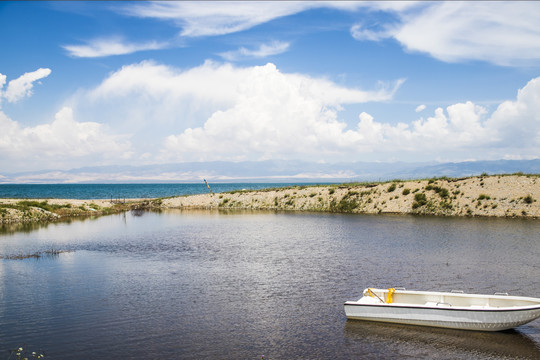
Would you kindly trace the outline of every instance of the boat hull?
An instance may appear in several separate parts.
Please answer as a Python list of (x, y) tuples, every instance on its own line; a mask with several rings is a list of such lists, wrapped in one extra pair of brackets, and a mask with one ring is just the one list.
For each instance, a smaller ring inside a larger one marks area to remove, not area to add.
[(513, 311), (505, 310), (498, 311), (492, 310), (465, 310), (433, 308), (421, 308), (383, 305), (379, 306), (375, 305), (367, 305), (349, 304), (345, 303), (345, 311), (347, 318), (351, 319), (375, 321), (448, 328), (485, 331), (498, 331), (510, 329), (524, 324), (540, 317), (540, 309), (512, 310)]
[(509, 301), (516, 299), (521, 302), (526, 301), (526, 305), (520, 306), (453, 306), (448, 302), (433, 302), (422, 305), (402, 303), (385, 303), (379, 300), (374, 301), (372, 297), (367, 296), (357, 301), (347, 301), (344, 305), (345, 313), (348, 319), (375, 321), (458, 329), (486, 331), (498, 331), (510, 329), (532, 321), (540, 316), (540, 298), (537, 304), (534, 298), (490, 296), (481, 295), (476, 297), (467, 294), (463, 295), (446, 293), (410, 292), (396, 292), (398, 300), (401, 294), (402, 298), (415, 296), (432, 297), (434, 293), (439, 298), (449, 300), (453, 302), (466, 301), (477, 301), (481, 299), (486, 302)]

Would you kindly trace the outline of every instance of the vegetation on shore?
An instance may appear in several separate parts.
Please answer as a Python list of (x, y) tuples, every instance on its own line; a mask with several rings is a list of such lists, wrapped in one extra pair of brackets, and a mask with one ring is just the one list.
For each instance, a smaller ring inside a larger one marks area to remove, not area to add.
[(91, 217), (119, 213), (131, 210), (160, 208), (162, 199), (144, 200), (138, 200), (122, 202), (109, 202), (105, 205), (105, 201), (91, 201), (83, 202), (80, 204), (75, 204), (73, 200), (56, 200), (54, 202), (47, 200), (17, 200), (9, 201), (0, 199), (0, 224), (19, 223), (49, 222), (68, 219), (78, 217)]
[(404, 181), (398, 179), (382, 182), (369, 182), (285, 187), (259, 190), (240, 190), (216, 194), (212, 193), (145, 200), (131, 200), (124, 202), (65, 200), (0, 200), (0, 224), (20, 223), (48, 222), (77, 217), (97, 216), (136, 210), (176, 208), (211, 209), (247, 209), (307, 211), (374, 214), (383, 213), (449, 216), (482, 216), (540, 218), (540, 175), (530, 175), (519, 173), (510, 175), (486, 175), (462, 178), (450, 178), (444, 177)]
[(251, 191), (246, 190), (215, 194), (195, 195), (164, 200), (164, 207), (181, 208), (254, 209), (309, 211), (376, 214), (384, 213), (430, 215), (445, 216), (484, 216), (540, 218), (540, 209), (538, 201), (540, 197), (540, 175), (526, 175), (519, 173), (510, 175), (491, 175), (483, 174), (479, 176), (463, 178), (449, 178), (445, 177), (404, 181), (399, 179), (382, 182), (303, 186), (298, 186)]

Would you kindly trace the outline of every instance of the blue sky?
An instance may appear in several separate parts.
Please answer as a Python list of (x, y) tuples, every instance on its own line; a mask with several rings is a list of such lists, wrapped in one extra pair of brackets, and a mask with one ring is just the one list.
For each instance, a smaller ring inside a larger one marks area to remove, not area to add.
[(276, 159), (324, 162), (378, 161), (383, 162), (452, 161), (539, 158), (540, 150), (540, 2), (427, 2), (386, 1), (378, 2), (147, 2), (60, 2), (0, 2), (0, 174), (31, 170), (60, 169), (105, 165), (134, 165), (204, 161), (254, 161)]

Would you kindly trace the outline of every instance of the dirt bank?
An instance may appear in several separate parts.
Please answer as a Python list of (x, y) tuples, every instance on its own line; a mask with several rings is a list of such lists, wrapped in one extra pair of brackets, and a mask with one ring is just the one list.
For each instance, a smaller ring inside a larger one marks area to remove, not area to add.
[(348, 184), (264, 190), (260, 191), (241, 191), (217, 194), (206, 194), (171, 198), (163, 200), (162, 206), (170, 208), (210, 208), (265, 209), (334, 212), (365, 213), (427, 214), (449, 216), (475, 216), (540, 218), (540, 177), (535, 175), (511, 175), (507, 176), (483, 176), (458, 179), (448, 179), (444, 178), (425, 180), (402, 181), (368, 184)]

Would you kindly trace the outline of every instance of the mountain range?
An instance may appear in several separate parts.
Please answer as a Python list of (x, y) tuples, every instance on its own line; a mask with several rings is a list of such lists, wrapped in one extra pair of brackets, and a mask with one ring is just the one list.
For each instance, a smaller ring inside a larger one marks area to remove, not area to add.
[(107, 166), (85, 167), (67, 170), (51, 170), (33, 171), (5, 174), (0, 174), (0, 183), (182, 183), (199, 182), (205, 179), (214, 182), (267, 182), (271, 183), (288, 182), (315, 182), (322, 183), (335, 182), (380, 181), (396, 179), (415, 179), (437, 177), (463, 177), (484, 174), (509, 174), (519, 172), (527, 174), (540, 174), (540, 158), (531, 160), (504, 160), (437, 163), (375, 162), (354, 162), (322, 163), (288, 160), (279, 160), (232, 162), (221, 161), (207, 162), (193, 162), (166, 164), (131, 166)]

